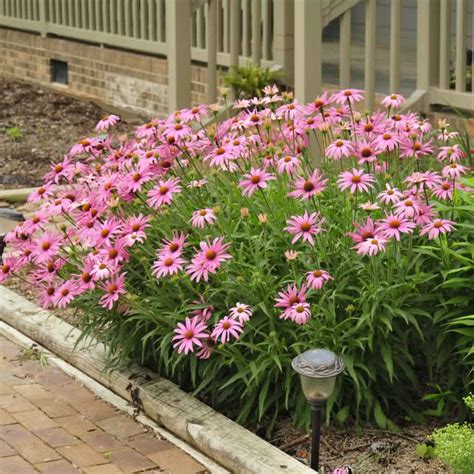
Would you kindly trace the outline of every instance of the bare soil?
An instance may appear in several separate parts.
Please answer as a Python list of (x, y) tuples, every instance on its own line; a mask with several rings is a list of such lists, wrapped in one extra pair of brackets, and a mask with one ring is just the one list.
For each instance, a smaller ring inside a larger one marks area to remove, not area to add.
[[(46, 172), (51, 161), (58, 161), (76, 141), (93, 133), (94, 126), (104, 111), (96, 104), (83, 102), (29, 85), (0, 78), (0, 103), (4, 104), (0, 111), (0, 188), (32, 187), (41, 184), (41, 176)], [(320, 473), (325, 474), (340, 466), (350, 467), (354, 473), (373, 473), (434, 474), (451, 472), (441, 461), (434, 459), (422, 459), (415, 454), (416, 445), (425, 441), (435, 426), (406, 425), (399, 432), (389, 432), (369, 426), (360, 428), (348, 427), (323, 427)], [(290, 419), (281, 419), (269, 442), (305, 463), (309, 463), (310, 447), (309, 433), (302, 429), (294, 429)], [(8, 281), (6, 286), (34, 301), (34, 293), (26, 283), (16, 278)], [(71, 324), (77, 323), (71, 311), (54, 311)], [(14, 127), (20, 128), (19, 140), (12, 140), (5, 131)], [(120, 124), (119, 133), (133, 130), (132, 121)], [(31, 212), (31, 205), (18, 207), (27, 217)]]
[[(0, 77), (0, 189), (8, 189), (24, 187), (33, 187), (41, 184), (41, 178), (47, 171), (51, 162), (60, 161), (73, 144), (80, 139), (94, 134), (94, 128), (100, 117), (107, 112), (94, 103), (79, 100), (28, 84)], [(116, 129), (121, 133), (131, 129), (130, 123), (124, 122)]]

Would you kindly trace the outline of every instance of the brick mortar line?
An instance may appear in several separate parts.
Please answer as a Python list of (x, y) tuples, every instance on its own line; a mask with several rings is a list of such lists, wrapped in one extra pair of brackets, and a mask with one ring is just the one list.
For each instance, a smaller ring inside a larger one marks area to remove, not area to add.
[[(87, 375), (71, 365), (22, 333), (1, 320), (0, 323), (0, 334), (24, 348), (30, 348), (34, 343), (52, 364), (93, 392), (97, 396), (118, 409), (130, 415), (134, 414), (135, 408), (130, 406), (128, 402), (105, 387)], [(140, 414), (134, 418), (141, 424), (150, 428), (155, 432), (188, 454), (208, 469), (213, 474), (225, 474), (229, 472), (203, 454), (193, 448), (179, 438), (160, 426), (145, 415)]]

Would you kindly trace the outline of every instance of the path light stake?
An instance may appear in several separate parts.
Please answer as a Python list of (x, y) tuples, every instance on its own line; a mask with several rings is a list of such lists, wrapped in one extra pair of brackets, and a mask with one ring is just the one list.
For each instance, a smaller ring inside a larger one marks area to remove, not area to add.
[(303, 392), (308, 403), (312, 411), (312, 430), (311, 453), (311, 469), (318, 470), (319, 465), (319, 453), (322, 412), (326, 404), (334, 389), (336, 376), (344, 370), (344, 365), (340, 357), (330, 351), (323, 349), (311, 349), (295, 357), (292, 362), (292, 367), (300, 376)]

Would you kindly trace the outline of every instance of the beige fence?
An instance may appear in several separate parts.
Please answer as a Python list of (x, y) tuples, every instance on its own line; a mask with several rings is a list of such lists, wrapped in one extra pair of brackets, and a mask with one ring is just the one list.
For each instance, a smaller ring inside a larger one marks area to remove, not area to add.
[[(323, 62), (326, 54), (322, 41), (323, 31), (332, 20), (338, 19), (339, 35), (339, 86), (346, 87), (351, 85), (352, 8), (365, 4), (364, 74), (368, 110), (374, 107), (377, 87), (375, 61), (377, 48), (376, 37), (378, 0), (0, 0), (0, 25), (39, 33), (44, 36), (53, 35), (154, 54), (168, 57), (169, 81), (169, 102), (171, 110), (190, 104), (190, 69), (192, 60), (208, 64), (208, 99), (211, 103), (217, 99), (217, 69), (250, 61), (266, 66), (280, 66), (288, 83), (294, 83), (296, 96), (301, 102), (310, 100), (321, 91)], [(468, 17), (468, 0), (411, 0), (417, 11), (417, 42), (416, 85), (409, 102), (413, 108), (426, 109), (430, 104), (437, 103), (474, 110), (474, 96), (466, 91), (466, 57), (469, 22)], [(389, 75), (390, 91), (398, 91), (400, 84), (400, 60), (402, 18), (402, 0), (390, 0), (390, 32)], [(455, 58), (451, 42), (451, 13), (455, 4)], [(450, 89), (450, 65), (453, 61), (455, 65), (456, 88)]]

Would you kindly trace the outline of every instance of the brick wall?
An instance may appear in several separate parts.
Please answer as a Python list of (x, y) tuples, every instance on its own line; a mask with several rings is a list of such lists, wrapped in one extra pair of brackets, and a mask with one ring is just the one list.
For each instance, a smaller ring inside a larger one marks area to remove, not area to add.
[[(122, 110), (127, 110), (141, 115), (162, 117), (168, 115), (167, 96), (167, 59), (131, 52), (106, 48), (74, 41), (52, 37), (43, 38), (38, 35), (4, 28), (0, 28), (0, 75), (15, 78), (59, 90), (75, 96), (95, 100)], [(199, 65), (193, 65), (191, 90), (193, 103), (205, 103), (206, 97), (207, 69)], [(68, 86), (52, 82), (50, 63), (51, 59), (68, 62)]]

